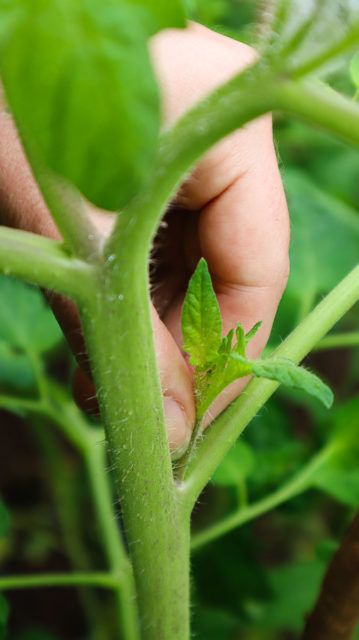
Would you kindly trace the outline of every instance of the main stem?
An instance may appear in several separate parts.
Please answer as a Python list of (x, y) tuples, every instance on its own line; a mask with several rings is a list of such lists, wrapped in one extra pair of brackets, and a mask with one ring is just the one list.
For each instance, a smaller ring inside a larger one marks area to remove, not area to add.
[(182, 510), (173, 476), (164, 420), (161, 394), (154, 349), (147, 280), (147, 253), (144, 249), (139, 228), (128, 220), (124, 220), (121, 255), (108, 254), (99, 279), (98, 293), (90, 312), (83, 312), (83, 327), (87, 343), (103, 421), (105, 428), (124, 525), (135, 577), (142, 640), (189, 640), (189, 513)]

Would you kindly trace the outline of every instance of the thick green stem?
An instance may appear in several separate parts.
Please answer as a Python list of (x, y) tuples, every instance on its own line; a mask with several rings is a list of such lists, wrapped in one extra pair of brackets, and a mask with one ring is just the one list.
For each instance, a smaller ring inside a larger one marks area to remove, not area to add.
[(329, 444), (311, 459), (308, 464), (291, 478), (282, 486), (277, 490), (254, 503), (239, 509), (218, 522), (193, 536), (191, 540), (191, 547), (192, 551), (199, 549), (205, 545), (253, 519), (273, 509), (283, 503), (289, 500), (310, 488), (313, 477), (323, 465), (327, 463), (330, 458), (336, 454), (337, 450), (337, 445)]
[(109, 452), (135, 576), (142, 640), (188, 640), (189, 632), (189, 515), (182, 511), (173, 477), (164, 419), (160, 386), (154, 349), (147, 281), (147, 247), (143, 245), (139, 229), (130, 219), (123, 218), (122, 248), (121, 255), (108, 255), (98, 296), (90, 316), (84, 313), (82, 319), (101, 411), (109, 446)]
[(274, 100), (276, 104), (275, 109), (302, 119), (344, 139), (352, 144), (359, 146), (359, 105), (351, 100), (315, 80), (303, 82), (287, 80), (278, 81), (272, 90)]
[(62, 243), (30, 233), (5, 227), (0, 227), (0, 271), (4, 274), (22, 279), (43, 287), (50, 288), (73, 298), (82, 303), (85, 293), (89, 294), (93, 287), (94, 268), (84, 262), (70, 256)]
[[(207, 430), (203, 439), (189, 465), (187, 477), (181, 488), (184, 500), (193, 505), (223, 457), (234, 442), (263, 405), (278, 387), (278, 383), (272, 381), (260, 379), (253, 379), (244, 391), (215, 421)], [(302, 360), (314, 346), (359, 299), (359, 265), (331, 292), (327, 295), (307, 317), (272, 354), (279, 357), (286, 357), (296, 362)]]

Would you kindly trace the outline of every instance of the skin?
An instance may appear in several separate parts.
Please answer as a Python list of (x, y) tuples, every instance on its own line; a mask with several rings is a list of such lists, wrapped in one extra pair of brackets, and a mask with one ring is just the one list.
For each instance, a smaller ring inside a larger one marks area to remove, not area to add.
[[(267, 342), (277, 308), (287, 280), (289, 265), (288, 259), (289, 231), (288, 213), (273, 142), (271, 118), (267, 116), (255, 121), (217, 144), (201, 161), (181, 188), (165, 219), (166, 228), (162, 227), (155, 241), (151, 259), (152, 313), (157, 357), (164, 397), (164, 406), (171, 449), (176, 449), (189, 439), (195, 417), (192, 371), (181, 351), (180, 315), (187, 282), (201, 255), (207, 260), (222, 313), (224, 334), (240, 320), (247, 331), (257, 320), (263, 320), (263, 325), (248, 349), (250, 357), (258, 357)], [(257, 54), (247, 46), (211, 31), (192, 22), (186, 30), (165, 30), (152, 39), (150, 49), (162, 96), (163, 127), (170, 125), (201, 98), (254, 61)], [(4, 102), (0, 120), (0, 206), (2, 223), (57, 239), (59, 234), (33, 179), (10, 115), (5, 111)], [(72, 303), (57, 295), (51, 294), (50, 301), (56, 316), (81, 366), (74, 375), (74, 394), (80, 405), (89, 412), (95, 409), (94, 396), (76, 309)], [(213, 404), (206, 418), (206, 425), (235, 398), (247, 383), (244, 379), (229, 386)], [(88, 205), (90, 214), (99, 230), (105, 235), (111, 230), (113, 217)]]

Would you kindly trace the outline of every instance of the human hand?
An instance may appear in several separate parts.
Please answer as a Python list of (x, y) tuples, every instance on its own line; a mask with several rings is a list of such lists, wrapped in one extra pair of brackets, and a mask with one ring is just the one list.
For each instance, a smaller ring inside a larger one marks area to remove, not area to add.
[[(152, 311), (155, 340), (171, 449), (176, 449), (188, 439), (194, 423), (195, 411), (191, 370), (181, 352), (180, 314), (187, 281), (201, 255), (207, 260), (222, 313), (224, 333), (240, 320), (246, 330), (259, 320), (263, 320), (263, 325), (248, 349), (250, 357), (257, 357), (266, 344), (279, 301), (287, 279), (289, 232), (287, 209), (272, 139), (270, 116), (255, 121), (218, 144), (203, 158), (177, 195), (175, 205), (166, 215), (167, 229), (161, 229), (154, 246), (151, 271), (153, 303)], [(204, 96), (254, 60), (255, 55), (249, 47), (213, 32), (199, 25), (192, 24), (185, 31), (169, 30), (159, 33), (151, 42), (151, 50), (162, 93), (164, 126), (169, 125)], [(1, 117), (0, 168), (0, 198), (4, 223), (58, 239), (58, 232), (34, 183), (9, 116), (4, 113)], [(50, 296), (53, 309), (81, 365), (74, 376), (74, 391), (79, 403), (89, 411), (93, 410), (93, 389), (84, 371), (89, 374), (76, 308), (61, 296)], [(210, 414), (214, 418), (242, 389), (246, 382), (239, 380), (226, 389), (211, 407)], [(91, 207), (90, 211), (96, 225), (105, 235), (110, 231), (113, 217)]]

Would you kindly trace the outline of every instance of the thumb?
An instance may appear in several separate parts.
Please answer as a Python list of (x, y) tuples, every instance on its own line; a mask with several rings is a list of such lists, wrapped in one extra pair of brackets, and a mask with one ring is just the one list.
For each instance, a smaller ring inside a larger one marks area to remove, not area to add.
[(195, 404), (193, 390), (193, 382), (190, 369), (185, 360), (174, 339), (152, 304), (152, 320), (156, 353), (161, 385), (163, 394), (163, 404), (167, 427), (170, 448), (173, 451), (188, 443), (195, 421)]

